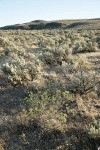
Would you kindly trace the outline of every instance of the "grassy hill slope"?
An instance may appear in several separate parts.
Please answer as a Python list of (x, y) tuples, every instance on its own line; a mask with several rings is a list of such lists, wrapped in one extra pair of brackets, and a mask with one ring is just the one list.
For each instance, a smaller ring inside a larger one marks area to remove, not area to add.
[(51, 21), (37, 20), (26, 23), (20, 24), (11, 25), (3, 27), (0, 28), (2, 30), (19, 30), (17, 29), (26, 30), (36, 30), (51, 29), (84, 29), (82, 30), (86, 29), (91, 30), (96, 29), (100, 30), (100, 20), (99, 18), (97, 19), (91, 19), (75, 20), (57, 20)]

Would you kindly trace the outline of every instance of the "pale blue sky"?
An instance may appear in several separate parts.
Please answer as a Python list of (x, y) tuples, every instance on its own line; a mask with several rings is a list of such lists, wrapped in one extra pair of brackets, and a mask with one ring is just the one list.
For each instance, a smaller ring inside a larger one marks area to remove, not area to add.
[(100, 18), (100, 0), (0, 0), (0, 26), (27, 22), (35, 20), (52, 20), (67, 19), (71, 19), (90, 18)]

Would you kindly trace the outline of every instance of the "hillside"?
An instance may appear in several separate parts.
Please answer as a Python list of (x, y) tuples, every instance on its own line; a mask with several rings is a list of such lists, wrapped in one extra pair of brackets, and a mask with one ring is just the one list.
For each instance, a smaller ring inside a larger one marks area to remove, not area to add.
[[(0, 150), (98, 150), (100, 147), (100, 32), (99, 28), (100, 19), (92, 19), (94, 20), (82, 21), (66, 21), (67, 20), (53, 22), (49, 22), (38, 20), (21, 25), (16, 25), (18, 28), (14, 27), (12, 31), (12, 26), (5, 28), (10, 30), (0, 30)], [(47, 26), (48, 30), (25, 30), (30, 24)], [(64, 29), (67, 25), (70, 29), (85, 27), (85, 30), (70, 30)], [(86, 28), (92, 26), (96, 27), (96, 30), (86, 30)], [(57, 26), (61, 26), (66, 24), (63, 31), (63, 29), (57, 29)], [(24, 30), (18, 30), (21, 26), (25, 27)], [(87, 25), (87, 22), (91, 22), (92, 25)], [(49, 30), (52, 26), (54, 30)]]
[(0, 28), (0, 30), (19, 30), (17, 29), (24, 30), (37, 30), (52, 29), (81, 29), (79, 30), (83, 29), (82, 30), (86, 29), (91, 30), (96, 29), (100, 30), (100, 18), (96, 18), (98, 19), (91, 19), (75, 20), (57, 20), (51, 21), (37, 20), (26, 23), (20, 24), (11, 25), (3, 27)]

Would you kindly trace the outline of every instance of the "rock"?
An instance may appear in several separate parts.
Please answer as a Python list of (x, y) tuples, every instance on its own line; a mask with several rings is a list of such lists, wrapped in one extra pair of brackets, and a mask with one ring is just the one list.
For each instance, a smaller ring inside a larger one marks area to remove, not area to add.
[(30, 81), (32, 81), (32, 78), (30, 74), (26, 73), (24, 76), (24, 79)]

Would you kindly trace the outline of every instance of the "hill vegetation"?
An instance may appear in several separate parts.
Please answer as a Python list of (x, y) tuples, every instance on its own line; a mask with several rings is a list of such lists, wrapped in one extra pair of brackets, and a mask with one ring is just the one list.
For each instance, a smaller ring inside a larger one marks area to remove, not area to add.
[(17, 29), (24, 30), (37, 30), (52, 29), (77, 29), (81, 30), (79, 29), (85, 30), (85, 29), (89, 30), (93, 30), (97, 29), (100, 30), (100, 18), (96, 18), (98, 19), (91, 19), (75, 20), (56, 20), (52, 21), (38, 20), (32, 21), (27, 23), (19, 24), (11, 25), (3, 27), (0, 28), (2, 30), (19, 30)]

